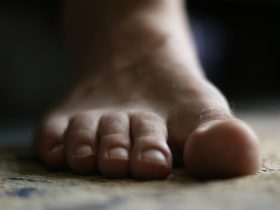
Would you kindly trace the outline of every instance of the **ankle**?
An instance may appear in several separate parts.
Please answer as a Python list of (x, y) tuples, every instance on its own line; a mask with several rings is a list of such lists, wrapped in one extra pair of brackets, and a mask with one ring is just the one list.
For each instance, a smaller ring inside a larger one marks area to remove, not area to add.
[[(134, 52), (141, 52), (143, 47), (152, 46), (164, 37), (168, 36), (172, 30), (174, 34), (184, 34), (176, 32), (178, 28), (184, 28), (182, 23), (183, 9), (183, 0), (138, 0), (132, 1), (128, 0), (112, 1), (113, 0), (81, 1), (69, 0), (65, 7), (65, 15), (64, 28), (70, 44), (74, 47), (74, 51), (83, 57), (88, 54), (94, 54), (102, 58), (102, 54), (108, 54), (108, 52), (116, 52), (119, 54), (123, 52), (130, 54), (127, 50), (132, 48)], [(174, 26), (176, 29), (174, 32)]]

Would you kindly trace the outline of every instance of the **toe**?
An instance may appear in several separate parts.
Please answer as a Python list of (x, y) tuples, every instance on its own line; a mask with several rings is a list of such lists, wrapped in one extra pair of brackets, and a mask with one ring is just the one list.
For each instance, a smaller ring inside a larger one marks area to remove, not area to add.
[(172, 158), (171, 153), (167, 144), (167, 129), (163, 119), (151, 113), (139, 113), (131, 115), (131, 130), (133, 142), (133, 147), (131, 157), (131, 167), (132, 173), (135, 178), (146, 179), (159, 179), (166, 178), (170, 174)]
[(228, 178), (237, 176), (253, 174), (256, 173), (260, 166), (260, 155), (258, 139), (252, 130), (244, 123), (235, 119), (229, 119), (225, 120), (211, 120), (200, 125), (191, 135), (185, 145), (184, 152), (184, 162), (186, 167), (191, 174), (199, 178)]
[(101, 117), (99, 128), (99, 134), (100, 142), (98, 164), (98, 168), (102, 174), (108, 177), (117, 178), (121, 178), (129, 176), (129, 170), (130, 142), (130, 132), (129, 119), (127, 113), (114, 113), (112, 114), (108, 114)]
[(39, 157), (48, 165), (52, 167), (59, 168), (61, 168), (66, 167), (65, 152), (64, 147), (65, 149), (64, 142), (65, 144), (64, 138), (64, 134), (66, 129), (67, 129), (69, 121), (67, 117), (63, 116), (53, 116), (45, 119), (41, 124), (41, 125), (37, 131), (37, 135), (35, 139), (35, 145), (36, 151)]
[(68, 164), (72, 170), (76, 172), (86, 174), (91, 173), (96, 171), (97, 159), (96, 155), (98, 150), (97, 149), (98, 145), (97, 138), (97, 133), (99, 117), (96, 113), (90, 112), (86, 112), (73, 117), (71, 120), (65, 136), (66, 140), (66, 155)]

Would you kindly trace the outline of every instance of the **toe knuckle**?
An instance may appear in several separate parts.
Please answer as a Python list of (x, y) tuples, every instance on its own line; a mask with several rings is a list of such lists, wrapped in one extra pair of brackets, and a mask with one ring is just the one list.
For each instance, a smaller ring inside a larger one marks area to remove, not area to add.
[(143, 122), (147, 121), (156, 122), (163, 122), (163, 119), (158, 115), (152, 112), (146, 111), (142, 112), (140, 112), (135, 115), (134, 117), (137, 121), (141, 121)]
[(107, 113), (102, 116), (101, 120), (102, 122), (106, 122), (119, 121), (121, 119), (123, 119), (127, 116), (123, 113), (121, 112), (114, 112), (110, 113)]
[(129, 138), (128, 140), (127, 136), (120, 134), (108, 134), (110, 135), (103, 136), (101, 139), (101, 143), (108, 145), (106, 146), (115, 145), (121, 145), (126, 147), (129, 146)]

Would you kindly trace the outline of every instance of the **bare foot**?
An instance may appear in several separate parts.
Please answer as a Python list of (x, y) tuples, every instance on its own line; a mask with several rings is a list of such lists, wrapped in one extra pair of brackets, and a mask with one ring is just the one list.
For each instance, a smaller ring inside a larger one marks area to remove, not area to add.
[[(141, 5), (138, 10), (130, 8), (129, 13), (122, 19), (118, 13), (106, 22), (105, 27), (112, 29), (103, 34), (89, 28), (94, 26), (84, 24), (86, 34), (95, 33), (90, 40), (82, 33), (74, 36), (74, 41), (82, 58), (80, 68), (81, 78), (67, 99), (60, 106), (45, 117), (38, 131), (39, 135), (36, 142), (37, 153), (47, 165), (59, 168), (68, 166), (75, 172), (87, 174), (99, 172), (105, 176), (116, 178), (127, 177), (131, 175), (136, 178), (147, 179), (158, 179), (167, 177), (171, 171), (173, 163), (183, 164), (193, 176), (205, 178), (216, 178), (231, 177), (256, 173), (260, 165), (260, 158), (258, 140), (253, 131), (244, 123), (234, 117), (224, 97), (205, 77), (201, 72), (188, 34), (184, 29), (184, 21), (179, 1), (170, 2), (155, 4), (151, 7), (147, 5)], [(75, 10), (75, 4), (83, 4), (71, 2), (68, 6), (69, 11)], [(94, 43), (92, 51), (85, 47)], [(154, 11), (150, 14), (146, 7)], [(69, 16), (68, 21), (72, 22)]]

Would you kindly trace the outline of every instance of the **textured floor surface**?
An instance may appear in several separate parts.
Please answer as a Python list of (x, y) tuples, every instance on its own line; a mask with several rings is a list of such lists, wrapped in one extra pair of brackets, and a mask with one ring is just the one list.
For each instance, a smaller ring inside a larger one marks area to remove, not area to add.
[(257, 175), (228, 180), (223, 180), (207, 182), (201, 182), (191, 179), (183, 169), (174, 170), (173, 174), (169, 176), (167, 180), (159, 181), (110, 180), (95, 176), (78, 176), (69, 172), (55, 172), (45, 167), (39, 162), (34, 159), (28, 150), (15, 148), (9, 149), (2, 147), (0, 153), (0, 209), (19, 210), (101, 210), (113, 209), (120, 210), (156, 209), (165, 210), (185, 209), (197, 210), (220, 210), (246, 209), (250, 210), (271, 209), (280, 209), (280, 114), (271, 113), (245, 113), (239, 113), (242, 118), (253, 126), (259, 135), (261, 140), (263, 160), (263, 166)]

